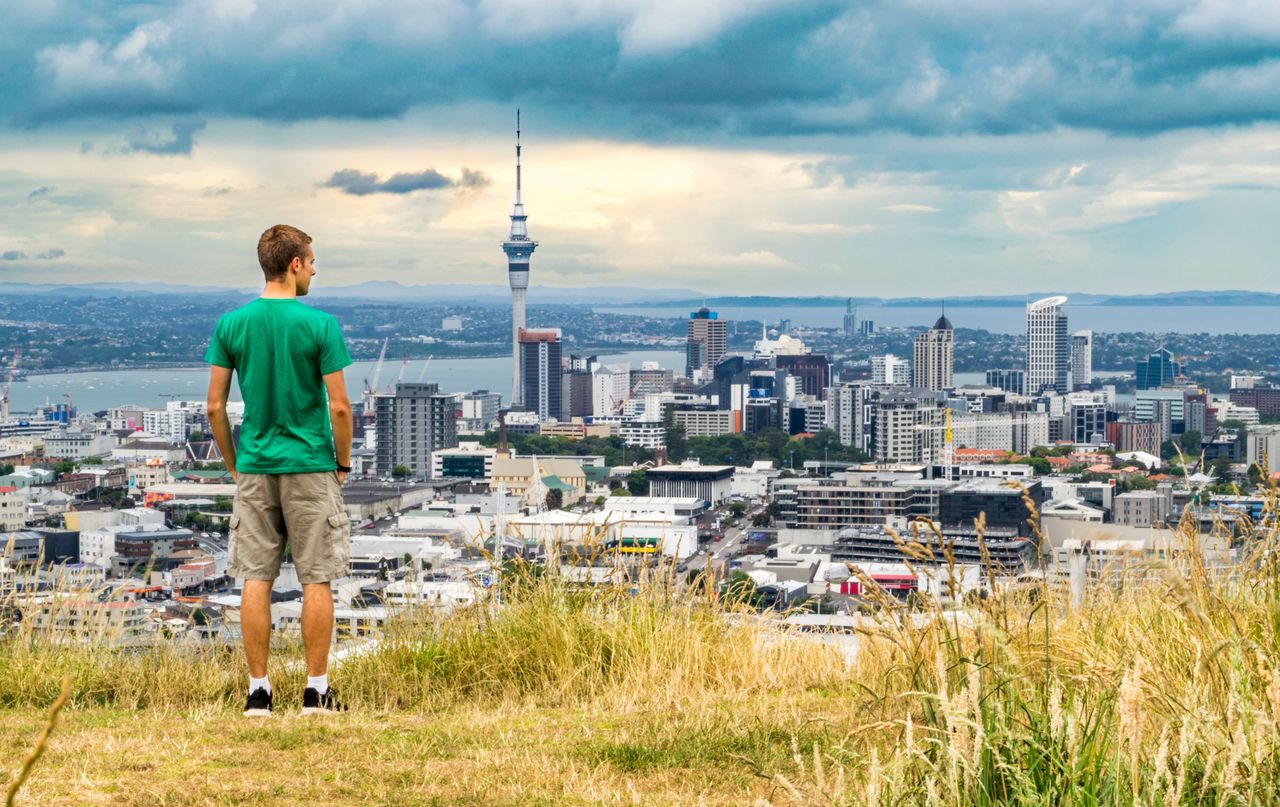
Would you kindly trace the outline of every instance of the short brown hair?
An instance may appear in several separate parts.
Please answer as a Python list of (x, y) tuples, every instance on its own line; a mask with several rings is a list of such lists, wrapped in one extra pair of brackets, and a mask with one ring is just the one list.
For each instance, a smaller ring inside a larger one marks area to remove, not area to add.
[(278, 280), (286, 274), (289, 265), (295, 257), (304, 259), (307, 246), (312, 242), (311, 237), (296, 227), (281, 224), (270, 227), (261, 236), (258, 243), (258, 258), (267, 281)]

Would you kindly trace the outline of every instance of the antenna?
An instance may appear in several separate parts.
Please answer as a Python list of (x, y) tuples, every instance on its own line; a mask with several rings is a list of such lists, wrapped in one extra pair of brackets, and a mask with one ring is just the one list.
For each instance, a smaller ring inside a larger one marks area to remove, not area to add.
[(518, 107), (517, 112), (516, 145), (516, 205), (521, 204), (521, 145), (520, 141), (521, 131), (520, 117), (522, 116)]

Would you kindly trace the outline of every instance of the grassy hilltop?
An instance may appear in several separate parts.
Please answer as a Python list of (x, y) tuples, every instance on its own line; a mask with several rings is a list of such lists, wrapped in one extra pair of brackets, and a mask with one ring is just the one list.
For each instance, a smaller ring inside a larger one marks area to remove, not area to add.
[[(961, 612), (927, 608), (914, 616), (888, 601), (862, 633), (854, 662), (813, 638), (789, 637), (731, 606), (648, 582), (635, 591), (579, 592), (548, 576), (516, 580), (501, 611), (472, 610), (441, 622), (399, 622), (375, 651), (347, 660), (333, 672), (334, 687), (356, 707), (350, 714), (317, 720), (298, 716), (298, 648), (278, 652), (271, 676), (283, 702), (268, 722), (240, 718), (244, 671), (237, 653), (167, 649), (132, 655), (90, 646), (57, 647), (22, 630), (0, 643), (0, 792), (6, 789), (41, 730), (64, 675), (73, 681), (68, 703), (16, 804), (303, 804), (307, 805), (640, 804), (935, 804), (1242, 805), (1280, 802), (1280, 575), (1273, 533), (1256, 536), (1256, 560), (1230, 579), (1208, 573), (1193, 550), (1118, 587), (1092, 589), (1083, 607), (1071, 608), (1064, 592), (1048, 586), (1000, 593)], [(944, 551), (916, 545), (916, 555)]]

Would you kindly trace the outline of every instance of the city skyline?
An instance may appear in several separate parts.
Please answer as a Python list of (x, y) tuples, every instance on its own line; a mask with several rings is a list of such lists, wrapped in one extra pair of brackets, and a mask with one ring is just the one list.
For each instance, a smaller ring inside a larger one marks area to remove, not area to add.
[(1028, 293), (1069, 275), (1071, 291), (1136, 293), (1197, 288), (1273, 290), (1268, 261), (1280, 243), (1269, 224), (1277, 213), (1280, 31), (1262, 6), (1201, 2), (1135, 9), (1124, 3), (1027, 9), (992, 2), (969, 10), (801, 3), (702, 4), (695, 14), (664, 2), (597, 3), (575, 0), (536, 13), (522, 2), (444, 3), (429, 13), (373, 2), (358, 15), (325, 4), (277, 9), (228, 0), (220, 3), (87, 7), (72, 15), (56, 4), (11, 3), (0, 63), (7, 116), (0, 122), (0, 281), (161, 281), (254, 286), (253, 239), (268, 224), (292, 220), (316, 237), (321, 286), (385, 279), (404, 283), (491, 282), (499, 268), (492, 248), (511, 198), (510, 118), (518, 105), (535, 127), (534, 197), (541, 237), (539, 284), (549, 288), (644, 283), (709, 291), (908, 296), (924, 286), (940, 295)]

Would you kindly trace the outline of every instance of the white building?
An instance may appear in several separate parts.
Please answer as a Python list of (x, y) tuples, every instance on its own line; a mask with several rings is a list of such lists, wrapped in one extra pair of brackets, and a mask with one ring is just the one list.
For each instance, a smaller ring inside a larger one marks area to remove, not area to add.
[(95, 456), (109, 455), (113, 451), (115, 440), (111, 433), (75, 430), (65, 430), (45, 435), (45, 453), (48, 458), (60, 460), (77, 460)]
[(872, 383), (878, 385), (907, 385), (911, 382), (910, 362), (893, 354), (884, 355), (871, 357), (872, 369)]
[(624, 404), (630, 396), (630, 372), (628, 363), (617, 365), (598, 365), (592, 370), (591, 379), (592, 414), (597, 417), (613, 416), (620, 413)]
[[(180, 409), (150, 410), (143, 412), (143, 429), (158, 438), (173, 444), (180, 444), (185, 443), (189, 430), (189, 411)], [(188, 403), (175, 401), (169, 403)]]
[(1254, 425), (1247, 431), (1246, 459), (1251, 464), (1258, 464), (1270, 473), (1280, 472), (1280, 425), (1268, 425), (1264, 426)]
[(455, 447), (436, 450), (431, 454), (431, 479), (444, 479), (448, 478), (461, 479), (491, 480), (494, 459), (497, 453), (496, 448), (486, 447), (477, 442), (463, 441)]
[[(12, 492), (0, 492), (0, 532), (10, 532), (22, 529), (25, 525), (27, 504), (26, 497), (14, 491)], [(3, 547), (0, 547), (0, 552), (3, 552)]]
[(1062, 296), (1054, 296), (1031, 303), (1027, 308), (1027, 394), (1037, 395), (1046, 390), (1053, 390), (1063, 395), (1070, 391), (1070, 379), (1071, 341), (1068, 335), (1067, 317), (1062, 308), (1068, 298)]

